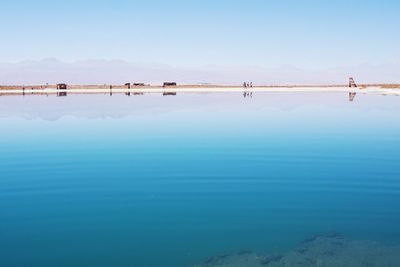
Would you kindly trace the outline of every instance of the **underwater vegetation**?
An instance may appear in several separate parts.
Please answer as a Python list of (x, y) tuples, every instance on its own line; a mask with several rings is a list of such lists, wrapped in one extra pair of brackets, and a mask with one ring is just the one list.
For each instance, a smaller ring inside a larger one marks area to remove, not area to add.
[(194, 267), (292, 267), (391, 267), (400, 266), (400, 247), (390, 247), (372, 241), (354, 240), (347, 239), (339, 234), (334, 233), (332, 234), (320, 235), (305, 239), (293, 250), (283, 254), (263, 254), (250, 251), (243, 251), (235, 253), (215, 256), (211, 257), (201, 264)]

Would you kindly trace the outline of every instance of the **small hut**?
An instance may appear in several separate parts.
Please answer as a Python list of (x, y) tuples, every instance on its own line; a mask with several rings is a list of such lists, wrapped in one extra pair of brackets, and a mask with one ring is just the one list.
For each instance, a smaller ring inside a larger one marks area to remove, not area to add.
[(66, 90), (67, 88), (67, 84), (57, 84), (57, 90)]
[(129, 90), (131, 87), (131, 83), (125, 83), (125, 86), (128, 87)]
[(145, 83), (133, 83), (133, 86), (138, 87), (144, 87), (145, 85)]

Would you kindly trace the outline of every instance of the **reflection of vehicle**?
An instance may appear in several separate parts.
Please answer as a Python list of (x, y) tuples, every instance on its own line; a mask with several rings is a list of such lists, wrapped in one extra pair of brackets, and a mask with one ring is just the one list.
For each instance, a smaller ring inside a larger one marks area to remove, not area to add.
[(175, 92), (165, 92), (164, 91), (163, 96), (175, 96), (178, 94)]

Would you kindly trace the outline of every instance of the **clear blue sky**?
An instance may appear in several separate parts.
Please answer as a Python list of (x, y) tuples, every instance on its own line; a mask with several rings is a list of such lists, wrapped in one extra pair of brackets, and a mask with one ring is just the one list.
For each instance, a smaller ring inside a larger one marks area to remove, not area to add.
[(287, 0), (249, 0), (245, 1), (225, 0), (180, 1), (176, 0), (165, 1), (157, 0), (135, 1), (113, 0), (71, 0), (67, 1), (49, 0), (26, 1), (22, 0), (1, 0), (0, 9), (0, 62), (15, 62), (25, 60), (53, 57), (66, 61), (90, 59), (123, 59), (131, 62), (162, 63), (180, 66), (201, 66), (211, 64), (227, 66), (251, 66), (274, 67), (288, 64), (304, 68), (321, 68), (362, 64), (380, 64), (400, 61), (400, 1), (396, 0), (358, 0), (305, 1)]

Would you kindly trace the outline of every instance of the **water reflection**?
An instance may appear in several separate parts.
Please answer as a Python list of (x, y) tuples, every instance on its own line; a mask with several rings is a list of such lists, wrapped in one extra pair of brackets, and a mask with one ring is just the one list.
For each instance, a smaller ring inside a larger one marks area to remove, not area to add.
[(67, 92), (65, 91), (61, 92), (57, 92), (57, 97), (66, 97), (67, 96)]
[[(252, 99), (246, 104), (249, 111), (270, 108), (278, 110), (294, 110), (302, 107), (317, 104), (339, 110), (350, 107), (346, 104), (354, 101), (355, 105), (351, 105), (351, 109), (359, 109), (367, 111), (373, 109), (398, 109), (398, 98), (391, 94), (384, 98), (379, 95), (348, 93), (275, 93), (259, 92), (256, 97), (253, 91), (229, 93), (182, 93), (179, 97), (162, 97), (166, 96), (177, 96), (176, 92), (162, 93), (145, 93), (132, 90), (120, 92), (110, 89), (102, 94), (61, 92), (54, 94), (34, 92), (34, 94), (27, 91), (18, 95), (7, 93), (0, 94), (0, 117), (19, 116), (30, 118), (35, 117), (56, 119), (68, 115), (73, 115), (78, 117), (95, 118), (107, 116), (114, 117), (123, 117), (135, 115), (139, 112), (163, 112), (187, 108), (201, 110), (210, 110), (232, 108), (237, 109), (243, 102), (239, 99)], [(105, 95), (113, 96), (113, 98), (104, 98)], [(130, 98), (133, 96), (144, 96), (139, 98)]]
[[(127, 97), (125, 91), (116, 91), (112, 98), (102, 94), (76, 94), (68, 93), (68, 97), (8, 96), (0, 98), (0, 147), (0, 244), (0, 266), (131, 266), (162, 267), (191, 266), (272, 267), (291, 266), (350, 267), (373, 266), (378, 260), (390, 266), (400, 254), (391, 244), (400, 244), (400, 170), (398, 162), (400, 147), (400, 98), (358, 94), (356, 102), (349, 104), (348, 92), (330, 93), (258, 93), (253, 99), (250, 91), (243, 100), (243, 92), (202, 94), (180, 93), (178, 97), (164, 97), (161, 92), (147, 94), (141, 97)], [(337, 234), (313, 235), (332, 230), (342, 233), (345, 237)], [(384, 244), (356, 241), (357, 239), (375, 240)], [(227, 254), (212, 257), (201, 264), (202, 260), (221, 253)], [(298, 241), (312, 235), (297, 246)], [(352, 263), (343, 263), (346, 256)]]
[(178, 94), (175, 92), (165, 92), (164, 91), (163, 96), (175, 96)]
[(350, 92), (349, 95), (349, 101), (352, 102), (353, 102), (357, 94), (356, 92)]
[(250, 92), (246, 91), (244, 92), (243, 93), (243, 97), (246, 98), (253, 98), (253, 92)]

